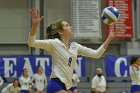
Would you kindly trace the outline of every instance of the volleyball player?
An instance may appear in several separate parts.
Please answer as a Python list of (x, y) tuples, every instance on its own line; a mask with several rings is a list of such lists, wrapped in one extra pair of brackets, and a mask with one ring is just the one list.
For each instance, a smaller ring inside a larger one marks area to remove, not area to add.
[(132, 82), (130, 91), (132, 92), (130, 93), (140, 93), (140, 57), (136, 56), (132, 56), (130, 62), (130, 75)]
[(80, 80), (78, 76), (75, 71), (74, 71), (72, 79), (72, 86), (69, 90), (69, 93), (78, 93), (78, 86), (77, 88), (79, 81), (80, 83)]
[(21, 87), (21, 89), (20, 93), (32, 93), (32, 89), (31, 80), (29, 76), (28, 75), (28, 71), (25, 67), (25, 69), (23, 69), (22, 75), (19, 79)]
[(100, 58), (105, 51), (112, 39), (115, 38), (116, 34), (115, 31), (111, 32), (108, 37), (106, 41), (96, 50), (94, 50), (90, 48), (85, 47), (75, 42), (69, 42), (73, 34), (72, 29), (72, 28), (67, 22), (63, 20), (59, 20), (54, 23), (49, 25), (46, 30), (46, 39), (44, 40), (36, 40), (36, 36), (37, 30), (39, 23), (43, 18), (44, 17), (40, 17), (38, 11), (34, 9), (32, 9), (31, 8), (30, 13), (32, 20), (32, 28), (29, 35), (28, 44), (30, 47), (39, 48), (43, 49), (51, 53), (52, 57), (52, 72), (50, 78), (52, 79), (48, 82), (47, 89), (47, 93), (69, 93), (66, 91), (72, 87), (72, 83), (73, 69), (76, 63), (77, 55), (81, 55), (93, 58)]
[(39, 68), (38, 66), (37, 73), (33, 76), (32, 80), (35, 92), (36, 93), (45, 93), (45, 89), (47, 84), (47, 80), (45, 75), (43, 73), (43, 68), (40, 66)]

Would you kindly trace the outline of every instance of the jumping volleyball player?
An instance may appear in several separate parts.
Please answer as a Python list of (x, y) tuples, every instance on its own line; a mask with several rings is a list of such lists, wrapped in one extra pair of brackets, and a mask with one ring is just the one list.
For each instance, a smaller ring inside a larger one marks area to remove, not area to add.
[(69, 90), (72, 86), (72, 82), (73, 70), (76, 63), (77, 55), (81, 55), (93, 58), (98, 58), (102, 56), (112, 39), (116, 37), (115, 31), (111, 32), (108, 37), (106, 41), (96, 50), (94, 50), (90, 48), (85, 47), (75, 42), (69, 42), (73, 34), (72, 29), (72, 28), (67, 22), (63, 20), (59, 20), (54, 23), (49, 25), (46, 30), (46, 39), (44, 40), (36, 40), (36, 34), (39, 23), (43, 18), (44, 17), (40, 17), (37, 10), (33, 9), (29, 11), (32, 18), (32, 28), (29, 37), (28, 43), (30, 47), (40, 48), (45, 50), (51, 53), (52, 57), (52, 72), (50, 78), (52, 79), (48, 82), (47, 89), (47, 93), (68, 93), (67, 90)]
[(132, 56), (130, 62), (130, 75), (132, 82), (130, 91), (132, 92), (130, 93), (140, 93), (140, 57), (136, 56)]

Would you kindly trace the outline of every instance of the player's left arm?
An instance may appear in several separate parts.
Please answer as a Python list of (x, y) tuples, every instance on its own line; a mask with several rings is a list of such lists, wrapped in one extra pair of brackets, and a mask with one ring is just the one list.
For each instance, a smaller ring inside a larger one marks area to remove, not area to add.
[(77, 44), (78, 48), (78, 55), (81, 55), (93, 58), (100, 58), (103, 54), (107, 48), (110, 43), (112, 39), (116, 37), (118, 31), (113, 31), (112, 33), (111, 31), (108, 37), (104, 43), (96, 50), (89, 48), (86, 47), (79, 44)]
[(100, 58), (102, 56), (106, 49), (105, 50), (102, 44), (97, 50), (96, 50), (89, 48), (86, 47), (79, 44), (77, 44), (78, 48), (78, 55), (80, 55), (93, 58)]

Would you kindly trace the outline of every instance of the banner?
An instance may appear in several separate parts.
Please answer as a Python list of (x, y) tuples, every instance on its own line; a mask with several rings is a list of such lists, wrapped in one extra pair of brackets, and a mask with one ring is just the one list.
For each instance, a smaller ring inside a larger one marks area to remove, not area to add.
[[(42, 66), (45, 74), (48, 76), (51, 74), (52, 66), (52, 61), (51, 56), (47, 55), (49, 56), (0, 56), (0, 75), (3, 77), (17, 77), (21, 76), (22, 72), (23, 69), (26, 68), (28, 69), (28, 72), (29, 76), (33, 76), (34, 73), (36, 73), (38, 66)], [(75, 66), (75, 70), (77, 74), (81, 77), (85, 76), (85, 57), (81, 56), (80, 55), (77, 59), (77, 65)]]
[(128, 61), (130, 58), (130, 56), (117, 57), (118, 56), (106, 56), (105, 59), (105, 64), (106, 76), (109, 77), (129, 77), (130, 76), (129, 73), (129, 61)]
[(131, 38), (133, 36), (133, 32), (132, 23), (133, 25), (132, 20), (132, 0), (106, 0), (106, 6), (113, 6), (117, 8), (120, 12), (120, 16), (119, 20), (117, 24), (111, 26), (107, 26), (107, 35), (110, 31), (114, 31), (117, 27), (117, 29), (121, 29), (120, 30), (117, 36), (119, 38)]
[(97, 38), (101, 38), (102, 36), (101, 28), (100, 19), (100, 12), (101, 4), (101, 0), (72, 0), (72, 20), (73, 18), (72, 22), (74, 33), (74, 37), (77, 38), (87, 38), (89, 39), (94, 38), (95, 40), (95, 36)]

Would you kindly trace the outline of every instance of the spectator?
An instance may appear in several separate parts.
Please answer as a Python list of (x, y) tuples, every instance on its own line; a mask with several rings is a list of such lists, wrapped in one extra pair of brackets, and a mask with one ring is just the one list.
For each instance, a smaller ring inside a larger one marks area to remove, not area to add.
[(23, 69), (23, 72), (21, 73), (23, 73), (19, 80), (20, 81), (21, 89), (20, 93), (32, 93), (32, 91), (31, 88), (32, 90), (31, 86), (32, 88), (31, 84), (31, 80), (29, 76), (28, 75), (28, 70), (27, 69)]
[(20, 93), (20, 85), (18, 79), (15, 79), (13, 82), (13, 83), (8, 84), (2, 91), (2, 93)]
[(97, 68), (96, 71), (96, 75), (97, 76), (93, 77), (92, 82), (92, 87), (91, 85), (92, 89), (92, 93), (106, 93), (106, 81), (104, 76), (103, 75), (102, 69), (101, 68)]

